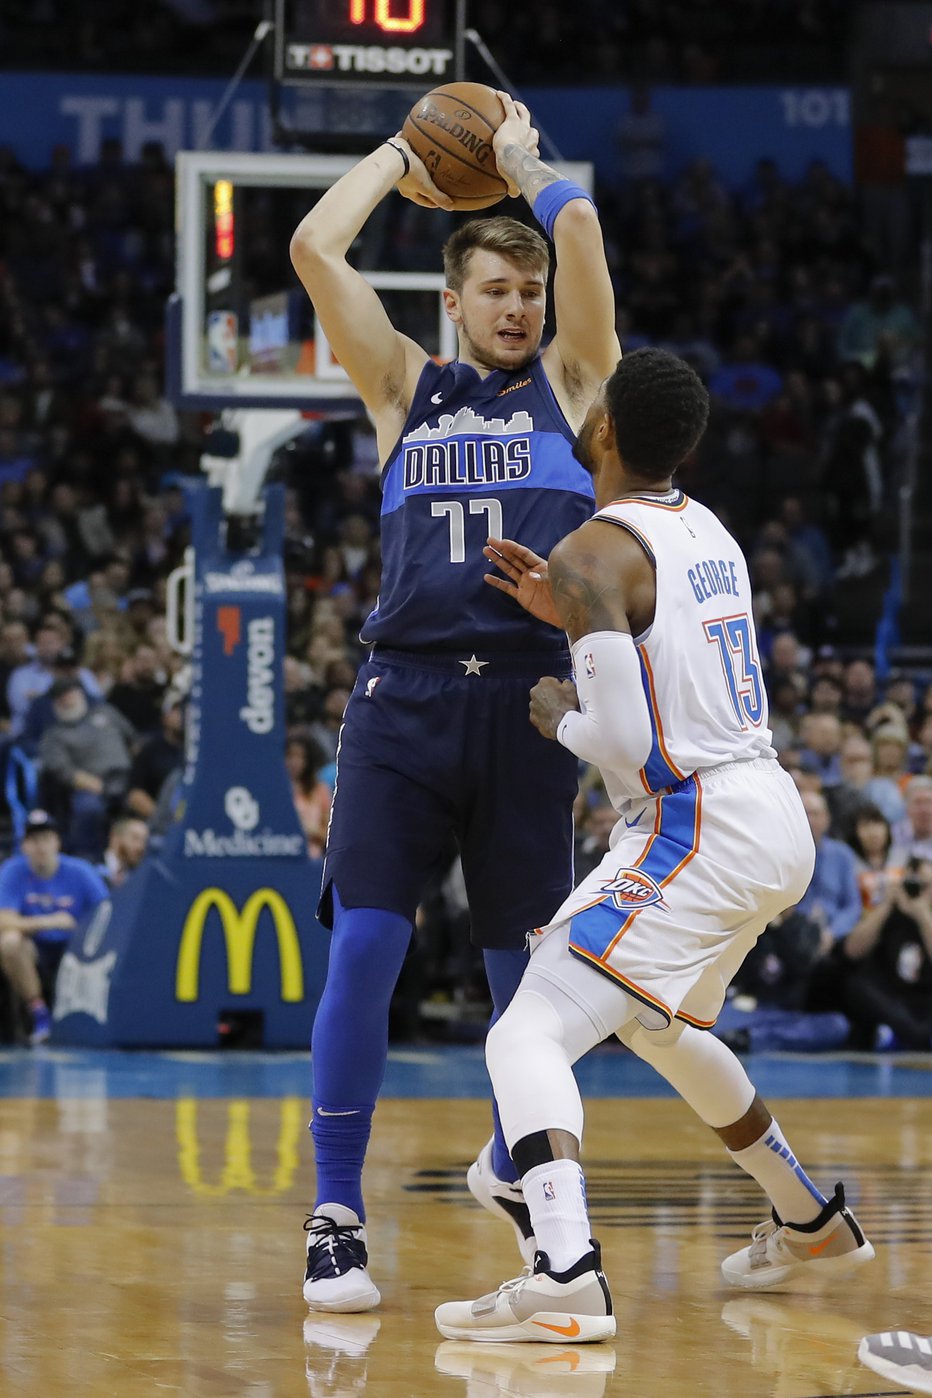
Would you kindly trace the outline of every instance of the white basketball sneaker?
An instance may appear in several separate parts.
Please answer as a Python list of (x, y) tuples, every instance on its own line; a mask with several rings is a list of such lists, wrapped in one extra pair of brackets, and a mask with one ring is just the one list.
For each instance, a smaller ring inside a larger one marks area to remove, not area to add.
[(538, 1252), (534, 1270), (526, 1268), (520, 1277), (503, 1283), (497, 1291), (475, 1300), (444, 1303), (435, 1310), (435, 1319), (440, 1333), (447, 1339), (495, 1342), (512, 1341), (531, 1341), (565, 1345), (592, 1342), (611, 1338), (617, 1333), (610, 1292), (602, 1270), (598, 1243), (592, 1240), (592, 1250), (562, 1274), (550, 1271), (548, 1255)]
[(863, 1364), (890, 1382), (919, 1394), (932, 1394), (932, 1339), (904, 1331), (894, 1331), (865, 1336), (860, 1342), (857, 1356)]
[(469, 1168), (466, 1179), (470, 1193), (488, 1212), (512, 1225), (522, 1258), (526, 1265), (533, 1267), (536, 1250), (536, 1241), (528, 1207), (525, 1201), (520, 1181), (510, 1182), (502, 1180), (495, 1174), (492, 1163), (493, 1142), (490, 1138), (476, 1160)]
[(307, 1233), (307, 1262), (303, 1290), (304, 1298), (310, 1308), (329, 1312), (350, 1313), (367, 1311), (378, 1305), (382, 1297), (367, 1272), (368, 1255), (366, 1231), (353, 1209), (337, 1204), (322, 1204), (306, 1221), (304, 1226)]
[(839, 1276), (873, 1259), (875, 1250), (866, 1239), (855, 1218), (846, 1207), (843, 1187), (839, 1182), (834, 1194), (815, 1220), (807, 1224), (784, 1223), (774, 1211), (772, 1218), (754, 1229), (751, 1245), (729, 1256), (721, 1265), (722, 1276), (729, 1285), (749, 1290), (763, 1290), (778, 1286), (787, 1281), (821, 1281)]

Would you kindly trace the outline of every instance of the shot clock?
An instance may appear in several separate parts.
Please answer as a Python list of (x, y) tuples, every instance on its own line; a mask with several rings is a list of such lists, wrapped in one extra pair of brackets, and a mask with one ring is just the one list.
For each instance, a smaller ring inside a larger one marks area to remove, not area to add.
[(323, 86), (416, 86), (426, 78), (425, 88), (461, 77), (464, 0), (276, 0), (276, 78), (284, 84)]

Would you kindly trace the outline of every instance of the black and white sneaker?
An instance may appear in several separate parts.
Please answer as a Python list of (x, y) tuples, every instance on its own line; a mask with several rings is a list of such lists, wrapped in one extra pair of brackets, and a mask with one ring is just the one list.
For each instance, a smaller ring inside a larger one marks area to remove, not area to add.
[(353, 1209), (337, 1204), (322, 1204), (306, 1221), (304, 1227), (307, 1234), (307, 1263), (303, 1289), (304, 1298), (311, 1309), (331, 1312), (350, 1313), (367, 1311), (377, 1306), (382, 1299), (367, 1270), (368, 1259), (366, 1229)]
[(523, 1261), (527, 1266), (533, 1266), (537, 1247), (528, 1207), (525, 1201), (520, 1181), (506, 1182), (497, 1177), (492, 1166), (493, 1142), (491, 1138), (467, 1172), (467, 1185), (471, 1194), (489, 1212), (512, 1225)]

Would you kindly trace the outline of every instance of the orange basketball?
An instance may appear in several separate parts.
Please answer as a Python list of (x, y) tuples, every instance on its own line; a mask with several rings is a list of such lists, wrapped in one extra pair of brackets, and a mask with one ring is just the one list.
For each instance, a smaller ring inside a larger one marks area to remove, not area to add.
[(498, 173), (492, 143), (493, 134), (504, 119), (504, 110), (496, 92), (486, 85), (468, 82), (454, 82), (431, 90), (410, 110), (401, 133), (425, 165), (436, 187), (456, 200), (456, 208), (466, 210), (488, 207), (506, 196), (507, 186)]

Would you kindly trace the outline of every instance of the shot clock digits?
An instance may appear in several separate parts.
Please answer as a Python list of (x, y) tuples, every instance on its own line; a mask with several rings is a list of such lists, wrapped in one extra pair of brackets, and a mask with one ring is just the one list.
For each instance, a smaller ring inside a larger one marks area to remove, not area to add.
[(362, 84), (394, 86), (415, 85), (419, 78), (450, 79), (460, 76), (462, 62), (463, 0), (277, 0), (276, 47), (278, 80), (285, 83), (317, 86)]

